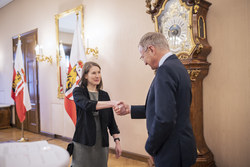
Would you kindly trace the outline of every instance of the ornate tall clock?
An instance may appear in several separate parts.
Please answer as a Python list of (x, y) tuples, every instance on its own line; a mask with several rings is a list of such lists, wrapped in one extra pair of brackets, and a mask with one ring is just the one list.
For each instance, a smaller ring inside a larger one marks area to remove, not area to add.
[(171, 52), (175, 53), (185, 66), (190, 76), (192, 83), (192, 91), (193, 97), (190, 111), (190, 117), (194, 133), (196, 140), (198, 157), (196, 162), (195, 167), (214, 167), (215, 165), (212, 152), (209, 149), (204, 139), (203, 126), (203, 91), (202, 84), (203, 80), (208, 73), (210, 63), (207, 62), (207, 57), (211, 50), (211, 47), (208, 43), (206, 29), (206, 16), (211, 3), (204, 0), (155, 0), (153, 4), (152, 4), (151, 0), (146, 0), (146, 6), (148, 9), (147, 13), (151, 14), (153, 22), (155, 23), (155, 30), (165, 35), (168, 41)]

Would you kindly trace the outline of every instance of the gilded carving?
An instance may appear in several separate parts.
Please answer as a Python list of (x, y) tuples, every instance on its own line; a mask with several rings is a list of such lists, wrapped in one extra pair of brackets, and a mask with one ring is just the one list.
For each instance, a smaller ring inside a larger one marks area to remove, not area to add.
[(182, 55), (178, 55), (178, 59), (183, 60), (189, 59), (187, 58), (190, 56), (186, 55), (180, 54)]
[(195, 0), (195, 4), (200, 4), (200, 0)]
[[(155, 3), (154, 1), (153, 5), (152, 4), (151, 2), (152, 0), (145, 0), (146, 4), (146, 7), (149, 9), (145, 12), (152, 15), (151, 16), (151, 17), (154, 23), (154, 14), (157, 13), (159, 12), (157, 11), (159, 11), (161, 7), (164, 2), (164, 0), (155, 0)], [(153, 7), (153, 8), (152, 10), (152, 5)]]
[(197, 54), (200, 53), (203, 48), (203, 46), (200, 42), (200, 40), (196, 37), (195, 41), (196, 43), (196, 47), (195, 51)]
[(148, 9), (146, 12), (146, 13), (151, 14), (150, 10), (151, 12), (151, 0), (146, 0), (146, 6)]
[(197, 54), (200, 53), (203, 48), (203, 45), (201, 44), (199, 44), (196, 51)]
[(195, 5), (194, 8), (194, 14), (197, 14), (199, 9), (199, 5)]
[(195, 41), (196, 43), (200, 43), (199, 39), (196, 37)]
[(202, 70), (196, 70), (198, 69), (194, 70), (187, 70), (189, 75), (190, 75), (190, 79), (192, 82), (196, 81), (197, 77), (198, 77), (201, 71)]

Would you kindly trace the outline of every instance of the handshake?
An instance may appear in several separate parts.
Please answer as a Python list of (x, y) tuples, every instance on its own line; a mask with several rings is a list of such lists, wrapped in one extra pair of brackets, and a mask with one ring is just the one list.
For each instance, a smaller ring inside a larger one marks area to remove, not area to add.
[(120, 116), (129, 114), (131, 111), (131, 106), (127, 104), (126, 104), (122, 101), (115, 101), (113, 107), (113, 109), (117, 115), (121, 115)]

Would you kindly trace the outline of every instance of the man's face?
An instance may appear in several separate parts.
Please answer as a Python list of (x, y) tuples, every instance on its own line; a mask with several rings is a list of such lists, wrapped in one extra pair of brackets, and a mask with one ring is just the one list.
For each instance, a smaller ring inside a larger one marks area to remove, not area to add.
[(139, 46), (140, 58), (145, 64), (145, 65), (149, 65), (153, 70), (158, 68), (158, 63), (156, 61), (155, 50), (156, 48), (154, 46), (150, 45), (145, 49), (143, 47)]

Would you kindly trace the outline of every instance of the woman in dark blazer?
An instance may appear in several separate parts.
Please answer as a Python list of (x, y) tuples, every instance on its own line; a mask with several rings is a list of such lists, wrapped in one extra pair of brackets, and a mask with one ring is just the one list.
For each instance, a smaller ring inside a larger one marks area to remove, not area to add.
[(102, 86), (101, 69), (97, 63), (93, 62), (86, 62), (83, 68), (82, 77), (79, 83), (79, 87), (76, 87), (73, 91), (74, 102), (75, 102), (77, 112), (77, 116), (76, 129), (73, 138), (74, 147), (73, 151), (72, 160), (72, 166), (75, 167), (81, 166), (84, 167), (107, 167), (108, 154), (109, 140), (107, 129), (109, 130), (110, 135), (112, 135), (116, 144), (115, 149), (117, 158), (121, 155), (121, 151), (120, 140), (118, 134), (120, 133), (114, 118), (112, 107), (113, 107), (118, 103), (115, 101), (111, 101), (107, 92), (101, 90)]

